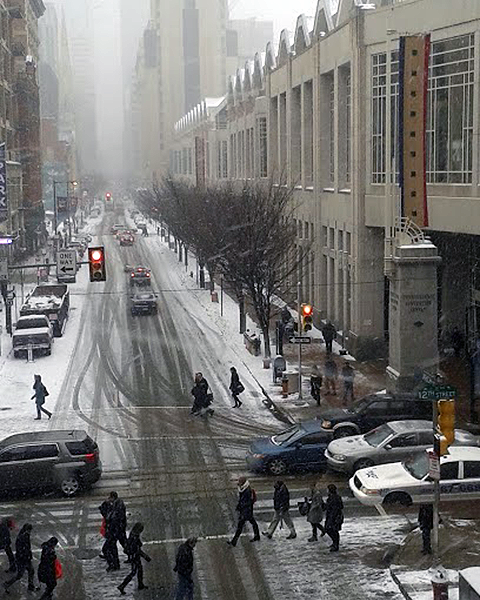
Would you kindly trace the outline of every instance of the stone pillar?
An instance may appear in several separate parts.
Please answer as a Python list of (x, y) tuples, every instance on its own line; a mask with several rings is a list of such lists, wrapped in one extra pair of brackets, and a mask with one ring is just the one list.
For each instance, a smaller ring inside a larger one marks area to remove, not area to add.
[(398, 391), (408, 391), (414, 388), (416, 376), (424, 370), (436, 373), (438, 364), (437, 268), (441, 259), (435, 246), (429, 240), (418, 244), (398, 245), (394, 248), (393, 269), (390, 279), (389, 332), (389, 365), (386, 370), (390, 378), (390, 387)]

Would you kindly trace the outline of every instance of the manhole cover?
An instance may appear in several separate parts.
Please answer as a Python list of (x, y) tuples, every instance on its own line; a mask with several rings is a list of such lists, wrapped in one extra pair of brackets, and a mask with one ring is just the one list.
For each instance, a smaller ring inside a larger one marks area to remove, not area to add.
[(78, 548), (74, 550), (73, 549), (72, 553), (77, 559), (82, 560), (90, 560), (96, 557), (98, 557), (99, 553), (99, 549), (82, 548)]

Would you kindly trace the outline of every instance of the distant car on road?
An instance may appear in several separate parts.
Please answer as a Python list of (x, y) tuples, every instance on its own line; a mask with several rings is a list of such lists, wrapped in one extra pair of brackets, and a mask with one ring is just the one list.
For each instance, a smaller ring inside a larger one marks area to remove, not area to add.
[(130, 285), (144, 286), (149, 287), (151, 284), (151, 271), (146, 267), (141, 266), (137, 266), (131, 270), (130, 277)]
[(66, 431), (60, 430), (41, 431), (22, 433), (10, 436), (0, 442), (0, 494), (16, 491), (27, 492), (36, 492), (37, 490), (58, 489), (66, 496), (73, 496), (82, 488), (88, 488), (100, 479), (102, 471), (98, 445), (85, 431), (71, 429)]
[(322, 428), (319, 420), (314, 420), (299, 423), (276, 435), (256, 440), (251, 444), (246, 456), (247, 467), (253, 471), (266, 471), (273, 475), (278, 476), (288, 471), (297, 470), (317, 470), (326, 468), (326, 460), (324, 452), (333, 437), (333, 433)]
[(131, 296), (131, 313), (133, 317), (140, 314), (157, 314), (157, 302), (155, 294), (151, 292), (147, 291), (138, 291)]
[(111, 234), (114, 235), (121, 231), (125, 230), (127, 228), (123, 225), (119, 224), (113, 224), (111, 228)]
[[(328, 466), (333, 470), (350, 474), (360, 469), (379, 464), (396, 462), (405, 460), (412, 454), (432, 448), (434, 441), (432, 421), (420, 420), (402, 420), (389, 422), (365, 434), (352, 436), (332, 441), (325, 452)], [(465, 446), (480, 446), (478, 437), (466, 431), (455, 430), (455, 444)]]
[(123, 232), (119, 239), (120, 245), (121, 246), (133, 246), (135, 241), (135, 237), (132, 234)]
[[(421, 452), (404, 461), (371, 467), (357, 471), (349, 482), (350, 488), (356, 498), (364, 505), (372, 506), (394, 504), (398, 503), (407, 506), (413, 503), (432, 503), (434, 498), (434, 481), (429, 475), (429, 461), (427, 452)], [(451, 446), (446, 455), (440, 458), (440, 485), (441, 501), (480, 499), (480, 447)]]

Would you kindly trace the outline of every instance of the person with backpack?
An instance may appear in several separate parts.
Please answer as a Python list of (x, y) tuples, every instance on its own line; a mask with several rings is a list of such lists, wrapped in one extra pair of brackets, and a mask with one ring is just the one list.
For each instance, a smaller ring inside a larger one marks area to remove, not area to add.
[(279, 523), (285, 522), (290, 531), (290, 532), (286, 539), (295, 539), (297, 536), (294, 525), (289, 512), (290, 506), (290, 496), (288, 488), (282, 480), (277, 480), (274, 486), (274, 494), (273, 501), (275, 514), (267, 530), (261, 533), (270, 539), (271, 539)]
[(176, 593), (175, 600), (193, 600), (193, 593), (194, 585), (192, 577), (193, 569), (193, 551), (197, 542), (197, 537), (190, 537), (184, 543), (179, 546), (177, 553), (175, 566), (173, 570), (177, 573), (178, 579), (177, 591)]
[(5, 552), (9, 561), (9, 568), (6, 572), (16, 572), (16, 567), (15, 558), (11, 546), (11, 532), (14, 528), (14, 522), (12, 518), (5, 518), (0, 521), (0, 550), (6, 551)]
[(30, 398), (35, 400), (37, 412), (37, 417), (33, 420), (41, 420), (41, 414), (42, 412), (47, 415), (50, 420), (53, 414), (42, 406), (45, 404), (45, 399), (49, 394), (48, 390), (43, 383), (40, 375), (36, 374), (34, 377), (34, 383), (33, 387), (34, 391), (34, 395)]
[(143, 571), (142, 558), (148, 562), (152, 559), (141, 549), (143, 544), (140, 537), (144, 529), (144, 525), (140, 522), (137, 522), (133, 527), (126, 543), (125, 550), (127, 553), (131, 566), (131, 570), (122, 583), (118, 587), (121, 594), (125, 596), (125, 588), (137, 575), (138, 586), (138, 590), (144, 590), (149, 588), (144, 585), (143, 576)]
[(253, 528), (254, 536), (250, 541), (255, 542), (260, 540), (260, 534), (258, 525), (253, 514), (254, 503), (256, 502), (256, 493), (245, 476), (241, 476), (238, 480), (238, 488), (239, 496), (236, 510), (238, 513), (238, 522), (236, 531), (233, 538), (226, 543), (229, 545), (235, 547), (244, 527), (246, 522), (250, 522)]
[(16, 539), (15, 547), (16, 551), (15, 555), (17, 572), (13, 578), (4, 583), (5, 591), (8, 592), (9, 587), (21, 579), (27, 570), (28, 575), (28, 591), (34, 591), (37, 589), (34, 584), (34, 569), (32, 563), (33, 556), (32, 553), (30, 536), (33, 528), (31, 524), (25, 523), (21, 529)]
[(230, 369), (231, 375), (231, 380), (229, 388), (231, 392), (232, 396), (234, 400), (234, 404), (233, 408), (240, 407), (243, 405), (238, 396), (246, 389), (240, 380), (236, 368), (232, 366)]
[(47, 541), (41, 544), (41, 549), (42, 549), (40, 561), (38, 568), (38, 580), (46, 585), (46, 588), (39, 600), (51, 600), (53, 596), (53, 592), (57, 584), (57, 573), (56, 566), (57, 558), (55, 548), (58, 543), (58, 539), (56, 537), (52, 537)]

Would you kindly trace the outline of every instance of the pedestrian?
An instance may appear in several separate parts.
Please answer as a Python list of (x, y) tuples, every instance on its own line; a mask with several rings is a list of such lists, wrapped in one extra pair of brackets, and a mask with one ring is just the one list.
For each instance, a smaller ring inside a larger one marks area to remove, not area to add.
[(199, 415), (207, 413), (209, 414), (213, 414), (214, 410), (208, 408), (211, 403), (211, 394), (208, 393), (209, 385), (201, 372), (195, 373), (194, 384), (191, 392), (194, 397), (194, 401), (191, 410), (191, 415)]
[(255, 542), (260, 540), (260, 535), (258, 525), (254, 517), (253, 510), (256, 499), (256, 493), (251, 487), (249, 482), (245, 476), (241, 476), (238, 480), (238, 488), (239, 496), (236, 510), (238, 513), (238, 522), (236, 531), (233, 538), (226, 543), (229, 545), (235, 547), (246, 522), (250, 522), (253, 528), (254, 536), (250, 541)]
[(195, 548), (197, 541), (197, 537), (190, 537), (184, 543), (179, 546), (177, 553), (175, 566), (173, 570), (177, 573), (178, 579), (177, 591), (176, 593), (175, 600), (193, 600), (193, 593), (194, 585), (192, 577), (193, 569), (193, 549)]
[(325, 395), (330, 395), (328, 394), (336, 395), (336, 381), (338, 373), (338, 369), (335, 361), (331, 355), (330, 355), (325, 362), (324, 366), (324, 370), (326, 389)]
[(464, 335), (456, 325), (451, 334), (451, 341), (454, 352), (455, 357), (460, 358), (464, 345)]
[(332, 541), (332, 545), (330, 547), (330, 552), (335, 552), (339, 550), (340, 532), (344, 520), (343, 509), (343, 502), (337, 491), (337, 488), (333, 483), (328, 486), (328, 494), (325, 506), (325, 533), (328, 534)]
[(431, 532), (433, 528), (433, 504), (421, 504), (419, 508), (418, 517), (418, 521), (419, 525), (422, 535), (422, 554), (432, 554), (431, 541)]
[(332, 349), (333, 341), (336, 337), (337, 331), (329, 319), (326, 324), (322, 328), (322, 333), (326, 346), (326, 350), (327, 354), (332, 354)]
[(45, 403), (45, 399), (49, 394), (48, 390), (43, 383), (40, 375), (36, 374), (34, 377), (34, 383), (33, 387), (34, 391), (34, 395), (30, 398), (35, 400), (37, 412), (37, 417), (33, 420), (41, 420), (41, 414), (42, 412), (47, 415), (50, 420), (53, 414), (43, 407)]
[(317, 406), (321, 406), (321, 387), (323, 382), (323, 378), (321, 373), (319, 370), (317, 365), (314, 365), (311, 374), (310, 378), (311, 394), (313, 398), (316, 402)]
[(55, 548), (58, 543), (58, 539), (56, 537), (52, 537), (47, 541), (41, 544), (41, 549), (42, 549), (40, 561), (38, 568), (38, 580), (46, 585), (45, 591), (39, 599), (40, 600), (51, 600), (53, 596), (53, 591), (57, 585), (56, 564), (57, 558)]
[(240, 407), (242, 406), (242, 402), (238, 397), (245, 389), (239, 378), (236, 368), (232, 366), (230, 369), (231, 375), (231, 380), (229, 388), (231, 392), (232, 396), (234, 400), (234, 404), (233, 408)]
[(126, 544), (126, 529), (127, 525), (126, 510), (125, 504), (118, 496), (117, 491), (112, 491), (109, 495), (108, 499), (99, 507), (100, 512), (105, 520), (105, 541), (102, 550), (101, 556), (107, 560), (107, 572), (119, 570), (120, 566), (117, 543), (119, 541), (125, 550)]
[(274, 494), (273, 501), (275, 514), (267, 530), (261, 533), (271, 540), (278, 525), (284, 522), (290, 530), (290, 532), (286, 539), (295, 539), (297, 536), (293, 522), (289, 513), (290, 505), (290, 496), (288, 488), (282, 480), (277, 480), (274, 486)]
[(16, 551), (15, 557), (16, 561), (16, 575), (12, 578), (4, 583), (6, 592), (8, 592), (8, 588), (23, 577), (25, 571), (27, 571), (28, 577), (28, 591), (34, 591), (37, 589), (34, 584), (34, 569), (32, 563), (33, 555), (32, 555), (30, 535), (33, 528), (31, 524), (25, 523), (21, 529), (16, 539), (15, 547)]
[(325, 535), (325, 531), (321, 523), (322, 523), (325, 506), (319, 486), (316, 482), (313, 482), (310, 489), (310, 493), (308, 500), (310, 503), (310, 508), (307, 517), (307, 522), (311, 524), (312, 530), (312, 536), (307, 540), (310, 542), (314, 542), (318, 541), (318, 531), (320, 531), (322, 536)]
[(8, 517), (1, 520), (0, 523), (0, 550), (6, 551), (5, 552), (9, 561), (9, 567), (6, 571), (7, 573), (16, 571), (16, 567), (15, 558), (12, 550), (11, 543), (11, 532), (14, 528), (14, 522), (12, 518)]
[(352, 403), (354, 400), (354, 386), (355, 372), (350, 363), (346, 361), (343, 366), (341, 373), (342, 378), (343, 382), (343, 404), (346, 406), (349, 399)]
[(126, 549), (131, 567), (131, 571), (125, 578), (118, 588), (121, 594), (125, 596), (125, 588), (137, 575), (138, 586), (138, 590), (144, 590), (149, 588), (144, 585), (143, 576), (143, 571), (142, 558), (148, 562), (152, 559), (141, 549), (143, 544), (140, 537), (144, 529), (144, 525), (138, 521), (133, 527), (126, 543)]

